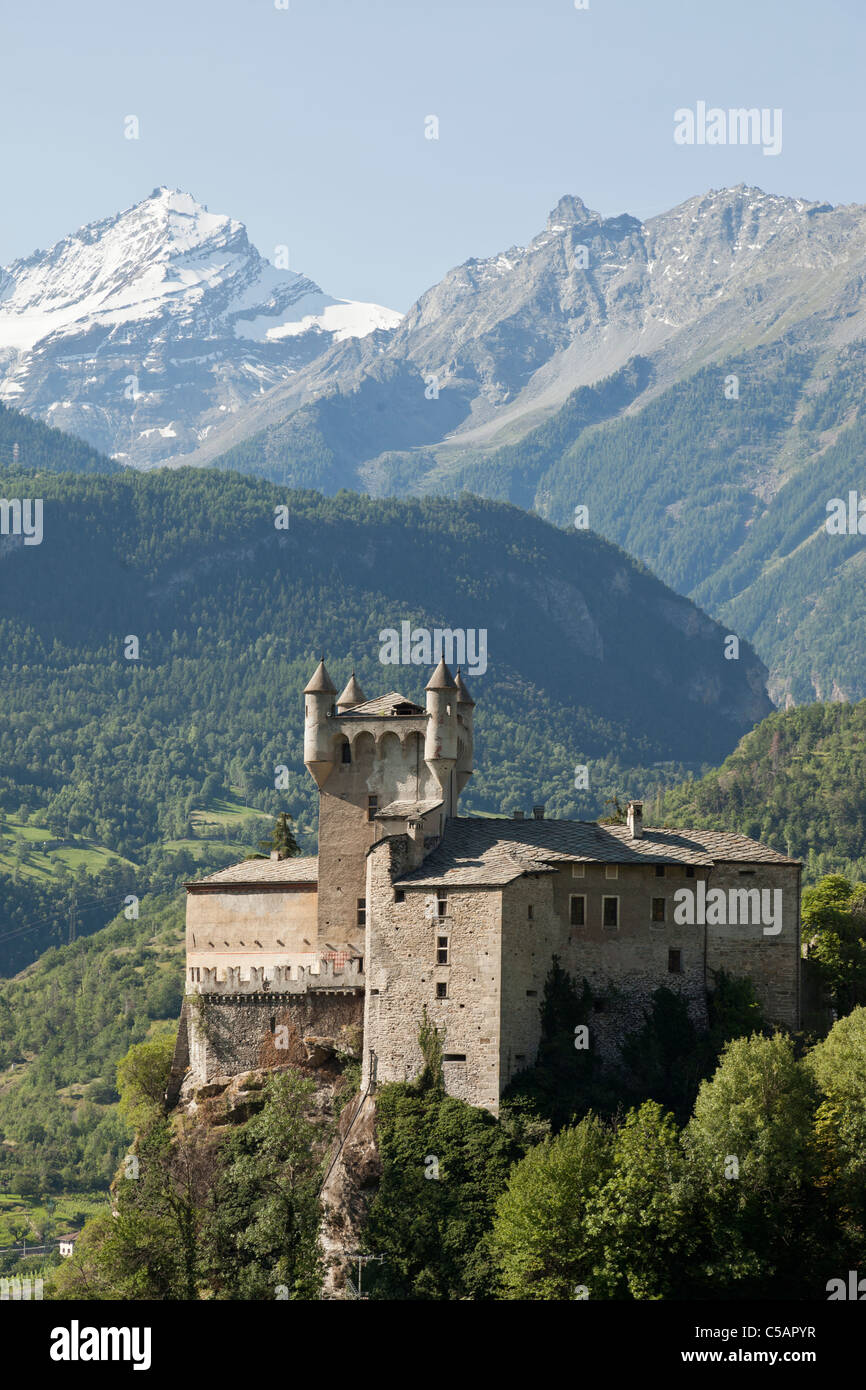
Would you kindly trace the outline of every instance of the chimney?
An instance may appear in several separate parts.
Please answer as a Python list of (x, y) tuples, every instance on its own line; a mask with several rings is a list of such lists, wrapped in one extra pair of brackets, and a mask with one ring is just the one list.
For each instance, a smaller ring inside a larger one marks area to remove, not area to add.
[(424, 858), (424, 830), (422, 818), (413, 816), (408, 818), (407, 827), (408, 853), (409, 865), (413, 868), (419, 866)]
[(269, 856), (271, 860), (279, 860), (283, 857), (279, 850), (271, 850)]
[(630, 837), (634, 839), (641, 839), (643, 834), (642, 807), (642, 802), (638, 801), (629, 801), (627, 807), (627, 826)]
[(521, 810), (516, 810), (513, 814), (513, 820), (524, 820), (524, 812)]
[(540, 820), (544, 819), (545, 812), (545, 808), (544, 804), (538, 804), (533, 806), (532, 810), (533, 816), (536, 820)]

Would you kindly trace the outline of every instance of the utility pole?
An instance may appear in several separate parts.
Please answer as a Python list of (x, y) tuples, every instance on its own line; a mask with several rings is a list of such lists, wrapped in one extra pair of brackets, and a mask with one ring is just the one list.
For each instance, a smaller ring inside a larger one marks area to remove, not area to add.
[(76, 934), (76, 900), (73, 894), (71, 901), (69, 916), (69, 932), (68, 936), (69, 944), (74, 942)]
[(357, 1297), (363, 1300), (362, 1285), (362, 1271), (364, 1263), (375, 1262), (383, 1262), (385, 1257), (381, 1256), (367, 1255), (357, 1252), (353, 1252), (346, 1257), (352, 1260), (357, 1259), (358, 1263)]

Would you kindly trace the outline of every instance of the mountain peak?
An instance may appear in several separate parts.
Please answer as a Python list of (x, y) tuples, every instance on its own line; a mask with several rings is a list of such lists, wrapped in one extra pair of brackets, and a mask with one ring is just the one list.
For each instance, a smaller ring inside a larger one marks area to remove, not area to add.
[(550, 213), (547, 220), (547, 230), (562, 230), (569, 226), (579, 226), (589, 222), (601, 220), (601, 214), (588, 208), (577, 195), (564, 195)]

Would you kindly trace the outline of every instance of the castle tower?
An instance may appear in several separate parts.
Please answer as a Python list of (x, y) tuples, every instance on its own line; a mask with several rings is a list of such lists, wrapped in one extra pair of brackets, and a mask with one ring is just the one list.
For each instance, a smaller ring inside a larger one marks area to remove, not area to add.
[(437, 779), (442, 789), (446, 807), (446, 815), (453, 815), (456, 810), (456, 798), (452, 776), (457, 761), (458, 741), (457, 703), (458, 695), (457, 687), (443, 656), (426, 686), (427, 718), (424, 752), (425, 761)]
[(459, 666), (456, 673), (458, 728), (458, 758), (456, 772), (457, 795), (461, 793), (473, 771), (474, 765), (474, 713), (475, 703), (463, 680)]
[(304, 689), (305, 711), (304, 763), (316, 782), (320, 789), (333, 771), (333, 739), (329, 721), (333, 713), (336, 689), (329, 677), (322, 658), (312, 678)]
[[(338, 697), (322, 659), (304, 692), (305, 706), (304, 762), (319, 789), (318, 948), (341, 949), (347, 944), (363, 952), (366, 915), (366, 855), (376, 841), (389, 835), (408, 834), (413, 842), (415, 858), (422, 858), (438, 840), (449, 817), (458, 814), (458, 730), (460, 738), (460, 776), (464, 783), (471, 772), (471, 696), (457, 685), (443, 659), (427, 685), (426, 709), (395, 691), (367, 701), (354, 673)], [(458, 718), (458, 698), (465, 701)]]
[(343, 691), (336, 701), (336, 709), (338, 714), (344, 713), (353, 707), (365, 702), (365, 697), (353, 671), (350, 679)]

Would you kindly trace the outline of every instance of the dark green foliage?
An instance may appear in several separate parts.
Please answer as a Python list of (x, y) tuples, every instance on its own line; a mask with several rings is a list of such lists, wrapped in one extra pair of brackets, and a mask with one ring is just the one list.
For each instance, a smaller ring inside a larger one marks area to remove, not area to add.
[(280, 812), (276, 818), (272, 833), (267, 839), (259, 841), (260, 848), (267, 852), (276, 851), (284, 858), (298, 855), (299, 849), (291, 828), (292, 817), (286, 812)]
[(504, 1188), (509, 1168), (519, 1153), (506, 1132), (491, 1115), (432, 1089), (421, 1090), (411, 1085), (386, 1085), (377, 1094), (377, 1136), (383, 1171), (380, 1187), (371, 1207), (364, 1233), (365, 1249), (383, 1260), (366, 1266), (363, 1281), (372, 1298), (444, 1300), (491, 1297), (492, 1274), (487, 1239), (496, 1198)]
[(135, 1045), (170, 1027), (173, 1035), (183, 996), (183, 901), (144, 898), (138, 920), (129, 921), (121, 915), (115, 923), (71, 945), (49, 950), (20, 980), (0, 981), (0, 1067), (15, 1066), (0, 1096), (0, 1131), (10, 1144), (0, 1146), (0, 1178), (17, 1191), (23, 1174), (30, 1174), (36, 1191), (87, 1191), (108, 1185), (132, 1133), (118, 1111), (115, 1087), (116, 1063)]
[[(142, 893), (196, 873), (189, 849), (162, 845), (194, 836), (193, 815), (209, 800), (232, 794), (262, 817), (292, 808), (296, 841), (308, 853), (315, 847), (316, 789), (303, 767), (302, 691), (322, 648), (338, 683), (354, 668), (369, 694), (395, 684), (416, 698), (427, 674), (418, 666), (382, 670), (379, 632), (407, 621), (428, 628), (489, 629), (489, 671), (472, 682), (478, 703), (475, 773), (463, 807), (506, 814), (543, 799), (550, 815), (590, 817), (614, 785), (649, 796), (662, 779), (654, 764), (674, 758), (680, 768), (726, 753), (749, 715), (708, 718), (704, 704), (689, 698), (690, 687), (722, 681), (724, 709), (751, 711), (758, 666), (744, 650), (738, 663), (719, 663), (722, 630), (698, 624), (685, 642), (681, 622), (690, 612), (629, 558), (589, 534), (566, 534), (512, 508), (467, 497), (457, 501), (376, 501), (343, 493), (329, 500), (224, 473), (182, 469), (106, 477), (11, 472), (5, 481), (21, 496), (43, 495), (45, 536), (41, 546), (13, 548), (4, 562), (4, 602), (0, 625), (0, 816), (30, 817), (59, 838), (91, 840), (133, 863), (135, 879), (125, 890)], [(63, 937), (66, 884), (13, 873), (9, 891), (0, 891), (0, 933), (43, 925), (0, 941), (0, 972), (18, 969)], [(591, 763), (591, 791), (573, 789), (575, 763)], [(290, 506), (290, 529), (275, 529), (274, 507)], [(588, 626), (618, 638), (594, 651)], [(124, 638), (139, 637), (139, 660), (124, 659)], [(274, 768), (289, 768), (289, 787), (275, 791)], [(246, 851), (262, 831), (233, 830)], [(101, 896), (102, 883), (84, 879), (80, 895)], [(82, 931), (104, 924), (115, 908), (82, 922)], [(28, 846), (34, 868), (43, 859)]]
[(46, 425), (40, 421), (0, 403), (0, 489), (5, 497), (9, 495), (7, 469), (11, 468), (14, 456), (14, 446), (18, 444), (18, 467), (33, 472), (44, 470), (107, 474), (121, 471), (121, 465), (76, 437)]
[(828, 990), (837, 1014), (842, 1017), (866, 1001), (866, 883), (853, 884), (841, 875), (829, 875), (804, 893), (802, 907), (802, 928), (810, 959), (817, 961), (821, 977)]
[(804, 880), (811, 883), (831, 871), (866, 880), (866, 700), (858, 703), (813, 704), (773, 713), (748, 733), (721, 766), (696, 781), (688, 781), (666, 792), (651, 812), (655, 824), (738, 830), (804, 862)]
[(323, 1272), (317, 1244), (320, 1215), (318, 1189), (321, 1178), (321, 1157), (331, 1133), (312, 1103), (316, 1084), (289, 1071), (268, 1079), (264, 1108), (231, 1136), (220, 1153), (219, 1168), (205, 1222), (203, 1263), (206, 1281), (217, 1297), (231, 1299), (310, 1299), (318, 1296)]

